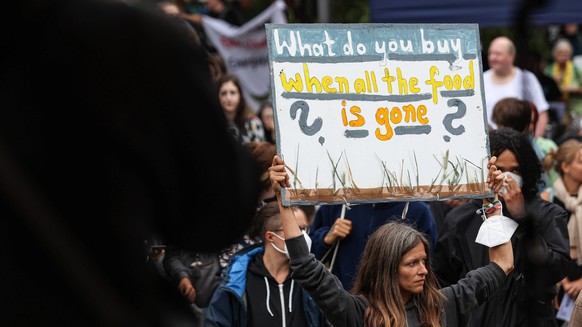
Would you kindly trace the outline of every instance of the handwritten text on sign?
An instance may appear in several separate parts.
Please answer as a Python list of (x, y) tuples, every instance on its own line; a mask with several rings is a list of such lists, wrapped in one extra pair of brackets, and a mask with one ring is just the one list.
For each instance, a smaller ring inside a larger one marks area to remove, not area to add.
[(334, 24), (267, 25), (267, 31), (277, 132), (278, 150), (291, 170), (293, 186), (285, 195), (291, 203), (373, 202), (391, 200), (409, 200), (480, 196), (490, 192), (484, 187), (485, 161), (489, 157), (481, 79), (482, 75), (478, 28), (472, 24), (441, 25), (367, 24), (356, 25)]

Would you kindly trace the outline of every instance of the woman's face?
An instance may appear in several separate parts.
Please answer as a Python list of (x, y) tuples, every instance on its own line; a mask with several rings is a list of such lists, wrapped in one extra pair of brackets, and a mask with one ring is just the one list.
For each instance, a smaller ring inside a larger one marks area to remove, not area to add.
[(240, 101), (240, 93), (237, 87), (234, 82), (228, 81), (223, 84), (220, 88), (219, 94), (219, 98), (220, 104), (223, 110), (223, 111), (232, 113), (236, 111)]
[(421, 242), (404, 255), (400, 261), (398, 271), (398, 283), (405, 302), (410, 298), (412, 294), (417, 294), (423, 291), (426, 276), (428, 273), (427, 266), (428, 264), (426, 251), (423, 243)]
[(582, 183), (582, 149), (577, 152), (577, 153), (574, 159), (571, 163), (564, 163), (563, 166), (563, 170), (565, 177), (570, 179), (578, 183)]
[(519, 164), (515, 155), (512, 151), (506, 149), (500, 153), (495, 164), (496, 167), (503, 172), (511, 172), (521, 176), (521, 172)]

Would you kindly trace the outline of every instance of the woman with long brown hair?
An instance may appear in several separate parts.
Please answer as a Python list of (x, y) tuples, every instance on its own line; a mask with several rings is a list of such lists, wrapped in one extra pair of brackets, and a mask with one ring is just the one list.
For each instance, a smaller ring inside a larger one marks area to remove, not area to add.
[[(417, 302), (418, 316), (419, 320), (427, 323), (431, 326), (439, 326), (444, 297), (440, 291), (434, 275), (429, 273), (429, 253), (424, 251), (429, 249), (429, 243), (425, 235), (412, 227), (401, 223), (388, 223), (385, 228), (380, 228), (368, 241), (367, 246), (360, 262), (353, 293), (365, 295), (369, 303), (369, 309), (365, 310), (364, 320), (366, 326), (407, 326), (407, 311), (405, 307), (414, 294), (419, 294), (412, 302)], [(384, 324), (387, 320), (391, 324)], [(401, 266), (401, 261), (406, 264)], [(429, 305), (420, 305), (425, 303)], [(381, 276), (381, 280), (377, 279)]]
[(228, 123), (229, 131), (237, 141), (243, 144), (251, 142), (266, 142), (264, 128), (261, 120), (247, 105), (243, 93), (242, 87), (239, 80), (235, 75), (227, 74), (220, 79), (218, 83), (218, 96), (221, 107)]
[[(270, 179), (277, 196), (293, 277), (314, 299), (330, 323), (335, 327), (348, 326), (395, 326), (399, 327), (428, 326), (461, 326), (465, 324), (472, 311), (498, 289), (513, 268), (514, 260), (510, 241), (489, 249), (490, 262), (488, 265), (469, 272), (466, 278), (459, 280), (458, 284), (441, 289), (429, 265), (429, 243), (425, 235), (408, 225), (398, 222), (391, 222), (382, 226), (371, 235), (362, 255), (352, 294), (344, 290), (340, 281), (320, 262), (309, 252), (307, 236), (303, 235), (293, 216), (292, 208), (282, 205), (280, 187), (290, 187), (289, 177), (285, 169), (283, 160), (275, 155), (270, 170)], [(489, 186), (494, 188), (495, 200), (502, 183), (504, 176), (494, 165), (496, 159), (494, 156), (489, 163)], [(492, 206), (487, 209), (487, 217), (501, 214), (501, 207)]]

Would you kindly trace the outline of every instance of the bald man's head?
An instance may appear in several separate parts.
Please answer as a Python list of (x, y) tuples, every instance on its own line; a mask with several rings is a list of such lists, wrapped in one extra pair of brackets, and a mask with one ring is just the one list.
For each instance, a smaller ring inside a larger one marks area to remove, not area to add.
[(491, 42), (491, 43), (490, 47), (495, 46), (501, 49), (505, 49), (506, 52), (511, 55), (515, 55), (516, 53), (516, 49), (514, 44), (512, 40), (505, 36), (501, 36), (496, 38)]
[(507, 71), (511, 69), (515, 60), (516, 50), (514, 43), (508, 37), (502, 36), (494, 39), (490, 44), (488, 52), (488, 59), (489, 67), (494, 70), (500, 72)]

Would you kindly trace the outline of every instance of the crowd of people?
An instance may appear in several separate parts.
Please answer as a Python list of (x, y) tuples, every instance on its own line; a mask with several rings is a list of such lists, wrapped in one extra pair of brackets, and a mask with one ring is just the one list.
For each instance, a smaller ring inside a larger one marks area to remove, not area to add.
[[(582, 287), (577, 251), (582, 222), (578, 223), (577, 207), (582, 211), (582, 200), (578, 200), (580, 183), (570, 181), (577, 177), (576, 160), (582, 161), (582, 154), (573, 145), (582, 145), (582, 139), (574, 123), (577, 118), (576, 98), (582, 84), (577, 82), (578, 70), (572, 63), (573, 48), (561, 37), (553, 44), (551, 64), (540, 69), (554, 84), (560, 94), (558, 99), (547, 98), (547, 80), (542, 84), (539, 73), (515, 66), (516, 49), (510, 37), (502, 36), (491, 41), (486, 58), (489, 69), (483, 75), (490, 133), (490, 150), (495, 159), (491, 164), (492, 170), (503, 173), (502, 190), (498, 195), (506, 216), (518, 222), (519, 226), (511, 239), (511, 268), (489, 281), (490, 285), (476, 286), (471, 278), (484, 282), (480, 269), (495, 261), (498, 256), (475, 242), (482, 220), (477, 212), (482, 206), (481, 200), (459, 199), (435, 202), (395, 202), (355, 205), (347, 209), (342, 205), (317, 205), (313, 217), (306, 220), (296, 213), (292, 215), (303, 233), (287, 233), (285, 209), (275, 210), (280, 179), (273, 180), (274, 170), (283, 175), (283, 170), (271, 168), (271, 181), (275, 187), (265, 183), (268, 179), (265, 173), (261, 179), (265, 196), (260, 198), (256, 224), (224, 260), (223, 281), (216, 289), (214, 297), (203, 312), (205, 324), (211, 326), (261, 326), (277, 320), (292, 325), (320, 326), (322, 317), (335, 326), (370, 325), (386, 324), (399, 326), (405, 322), (410, 326), (425, 323), (458, 326), (561, 326), (569, 323), (556, 315), (565, 295), (575, 302)], [(262, 148), (261, 143), (270, 144), (271, 151), (261, 151), (262, 172), (266, 172), (268, 158), (273, 157), (276, 139), (271, 102), (264, 102), (257, 112), (243, 110), (242, 87), (235, 78), (224, 71), (224, 78), (218, 81), (220, 101), (233, 136), (251, 149)], [(423, 297), (417, 298), (404, 291), (402, 272), (396, 268), (410, 254), (421, 253), (425, 272), (414, 272), (424, 280)], [(374, 246), (391, 247), (401, 252), (392, 256), (390, 277), (401, 290), (381, 289), (370, 284), (382, 277), (375, 266), (380, 255), (368, 254)], [(415, 245), (422, 244), (422, 251), (394, 243), (372, 245), (383, 232), (392, 235), (406, 234)], [(560, 122), (564, 132), (558, 136), (546, 133), (557, 101), (566, 109)], [(459, 297), (466, 287), (479, 287), (486, 292), (471, 299)], [(266, 228), (263, 208), (270, 208), (275, 224)], [(307, 240), (309, 256), (294, 238), (302, 235)], [(262, 257), (261, 269), (250, 266)], [(564, 187), (565, 171), (569, 171), (568, 188)], [(427, 312), (427, 302), (439, 310)], [(255, 281), (257, 273), (266, 280), (262, 283)], [(273, 167), (281, 167), (282, 161), (275, 159)], [(311, 273), (317, 275), (318, 284), (313, 284)], [(293, 252), (297, 255), (301, 264), (294, 261)], [(404, 232), (402, 224), (413, 228)], [(566, 156), (564, 146), (571, 151)], [(290, 291), (297, 286), (296, 295)]]
[[(280, 159), (276, 158), (269, 170), (270, 161), (275, 155), (276, 134), (272, 103), (266, 100), (256, 112), (249, 110), (242, 96), (243, 85), (222, 67), (216, 80), (217, 96), (233, 138), (250, 149), (263, 172), (259, 180), (261, 192), (257, 202), (255, 221), (239, 241), (213, 254), (220, 259), (222, 281), (213, 285), (213, 298), (198, 309), (199, 323), (206, 326), (265, 326), (277, 323), (298, 326), (324, 326), (326, 322), (336, 326), (368, 325), (415, 326), (420, 324), (458, 326), (565, 326), (570, 322), (556, 316), (565, 296), (575, 302), (582, 288), (582, 279), (577, 251), (581, 232), (582, 200), (578, 200), (582, 173), (576, 170), (577, 159), (582, 163), (582, 140), (572, 122), (578, 118), (574, 99), (579, 89), (564, 86), (564, 73), (558, 73), (562, 66), (574, 73), (565, 75), (569, 84), (575, 83), (577, 68), (560, 64), (558, 53), (565, 50), (570, 57), (574, 51), (558, 38), (551, 53), (556, 60), (543, 69), (554, 83), (566, 110), (562, 121), (564, 134), (552, 138), (546, 131), (556, 99), (546, 98), (546, 82), (542, 85), (538, 75), (514, 65), (516, 49), (510, 38), (503, 36), (493, 40), (487, 54), (488, 69), (484, 74), (484, 80), (492, 157), (490, 179), (506, 216), (520, 224), (505, 249), (488, 248), (474, 242), (482, 222), (478, 211), (483, 205), (482, 200), (459, 199), (434, 202), (395, 202), (355, 205), (347, 209), (342, 205), (318, 205), (311, 216), (296, 208), (277, 207), (278, 187), (284, 186)], [(398, 267), (411, 256), (422, 258), (409, 276)], [(406, 277), (422, 276), (422, 291), (406, 290)], [(383, 247), (398, 251), (383, 260), (377, 250)], [(393, 280), (395, 286), (385, 288), (372, 284), (379, 280)], [(297, 241), (301, 236), (307, 240), (307, 252)], [(185, 298), (196, 307), (190, 293), (183, 292)], [(494, 187), (495, 178), (501, 172), (503, 180)], [(389, 244), (379, 240), (397, 237)], [(387, 267), (378, 270), (379, 261)]]
[[(0, 325), (13, 326), (360, 326), (582, 326), (582, 73), (574, 57), (581, 55), (582, 37), (570, 27), (552, 43), (551, 59), (541, 71), (555, 83), (559, 99), (550, 99), (537, 73), (515, 66), (516, 49), (511, 39), (504, 36), (494, 39), (488, 47), (487, 69), (483, 75), (491, 154), (487, 182), (495, 198), (465, 200), (394, 202), (354, 205), (282, 206), (280, 188), (291, 186), (283, 160), (276, 155), (277, 134), (271, 101), (265, 101), (256, 112), (245, 103), (243, 86), (204, 37), (199, 15), (206, 14), (239, 26), (247, 19), (229, 1), (209, 0), (199, 2), (206, 9), (195, 12), (179, 2), (159, 1), (160, 14), (116, 2), (57, 0), (21, 2), (12, 13), (35, 19), (8, 41), (9, 51), (3, 53), (0, 98), (5, 109), (0, 130), (0, 195), (0, 249), (7, 269), (0, 269), (3, 314)], [(474, 242), (484, 220), (502, 215), (519, 224), (511, 237), (492, 247)], [(559, 123), (564, 133), (549, 136), (547, 126), (555, 116), (556, 102), (564, 105)], [(557, 317), (568, 301), (575, 304)], [(36, 43), (24, 42), (34, 32)], [(45, 54), (40, 60), (29, 56), (36, 53)], [(57, 75), (64, 85), (53, 83)], [(213, 210), (203, 210), (192, 201)]]

